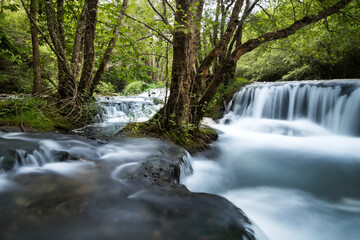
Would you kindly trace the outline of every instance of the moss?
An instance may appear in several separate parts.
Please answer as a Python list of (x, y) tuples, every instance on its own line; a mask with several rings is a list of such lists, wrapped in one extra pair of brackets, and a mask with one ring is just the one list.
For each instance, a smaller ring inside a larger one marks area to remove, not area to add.
[(61, 115), (61, 114), (56, 107), (56, 105), (49, 102), (41, 98), (26, 98), (22, 99), (11, 99), (0, 101), (0, 125), (13, 126), (21, 126), (22, 129), (27, 128), (40, 131), (54, 131), (58, 130), (63, 131), (68, 131), (77, 127), (81, 125), (68, 117)]
[(238, 91), (244, 86), (248, 84), (253, 83), (252, 82), (244, 78), (234, 78), (227, 86), (221, 85), (219, 88), (216, 94), (213, 98), (209, 104), (206, 112), (206, 116), (214, 119), (218, 119), (222, 117), (225, 110), (225, 105), (229, 103), (231, 100), (233, 95)]
[(121, 130), (118, 134), (128, 137), (136, 137), (134, 138), (143, 137), (152, 137), (160, 139), (164, 141), (171, 142), (186, 149), (188, 151), (193, 154), (194, 153), (208, 149), (211, 142), (217, 139), (218, 136), (216, 130), (208, 126), (203, 125), (198, 128), (188, 132), (175, 129), (166, 131), (164, 130), (160, 130), (149, 122), (144, 122), (142, 123), (129, 123), (125, 128)]

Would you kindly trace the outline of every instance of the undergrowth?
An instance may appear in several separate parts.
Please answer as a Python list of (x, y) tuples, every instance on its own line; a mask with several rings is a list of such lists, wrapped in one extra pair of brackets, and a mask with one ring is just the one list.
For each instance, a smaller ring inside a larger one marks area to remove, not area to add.
[(20, 126), (24, 132), (26, 127), (32, 128), (41, 131), (53, 131), (57, 130), (66, 131), (82, 126), (85, 122), (89, 121), (89, 116), (94, 115), (95, 107), (90, 104), (85, 105), (82, 109), (83, 113), (81, 118), (77, 119), (73, 119), (71, 116), (67, 116), (57, 104), (53, 101), (39, 97), (30, 97), (28, 98), (18, 98), (14, 99), (12, 98), (0, 101), (0, 125), (13, 126)]

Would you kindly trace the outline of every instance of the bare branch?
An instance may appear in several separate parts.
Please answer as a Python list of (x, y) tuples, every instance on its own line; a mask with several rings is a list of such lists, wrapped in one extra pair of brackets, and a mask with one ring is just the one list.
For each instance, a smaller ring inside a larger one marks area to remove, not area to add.
[(263, 12), (267, 15), (269, 19), (274, 26), (276, 29), (277, 27), (277, 26), (275, 22), (273, 21), (272, 16), (263, 8), (265, 7), (263, 7), (259, 4), (256, 5), (261, 8)]
[(143, 37), (140, 38), (136, 40), (136, 42), (144, 40), (153, 36), (153, 34)]

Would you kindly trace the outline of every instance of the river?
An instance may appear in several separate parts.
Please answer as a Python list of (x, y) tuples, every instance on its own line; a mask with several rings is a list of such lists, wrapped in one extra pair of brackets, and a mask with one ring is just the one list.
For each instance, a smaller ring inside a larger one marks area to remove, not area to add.
[[(252, 234), (258, 239), (318, 239), (357, 239), (360, 234), (360, 126), (360, 80), (336, 80), (283, 83), (255, 83), (244, 88), (235, 95), (224, 117), (216, 122), (210, 119), (205, 120), (219, 132), (219, 139), (213, 143), (210, 150), (191, 156), (178, 147), (153, 139), (129, 139), (113, 135), (129, 122), (146, 120), (162, 106), (159, 100), (165, 93), (156, 91), (150, 96), (144, 94), (134, 97), (102, 97), (97, 100), (105, 109), (97, 117), (97, 123), (75, 131), (73, 135), (65, 135), (50, 133), (0, 133), (0, 164), (0, 239), (252, 239)], [(251, 220), (247, 220), (240, 211), (214, 195), (184, 193), (183, 189), (161, 191), (145, 188), (140, 184), (135, 184), (128, 176), (135, 172), (149, 160), (162, 163), (174, 158), (182, 157), (180, 182), (193, 192), (216, 194), (224, 197), (243, 210)], [(237, 235), (226, 235), (235, 225), (246, 233), (241, 237)]]
[(360, 233), (360, 84), (360, 80), (335, 81), (317, 81), (282, 83), (257, 83), (247, 86), (236, 94), (228, 108), (228, 113), (217, 123), (210, 121), (210, 125), (220, 132), (219, 138), (213, 145), (210, 151), (198, 154), (193, 160), (194, 174), (182, 182), (192, 191), (215, 193), (225, 197), (243, 210), (265, 233), (272, 240), (298, 239), (317, 240), (359, 239)]

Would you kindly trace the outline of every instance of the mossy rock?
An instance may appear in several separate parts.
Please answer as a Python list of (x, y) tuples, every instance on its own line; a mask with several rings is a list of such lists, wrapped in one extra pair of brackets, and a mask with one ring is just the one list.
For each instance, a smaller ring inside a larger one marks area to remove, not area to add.
[(141, 123), (130, 123), (123, 128), (117, 135), (122, 135), (128, 137), (151, 137), (160, 139), (164, 141), (173, 143), (184, 148), (192, 154), (209, 149), (210, 145), (209, 144), (217, 139), (218, 135), (215, 129), (205, 125), (201, 125), (199, 128), (192, 131), (186, 132), (178, 130), (160, 131), (153, 128), (148, 122)]

